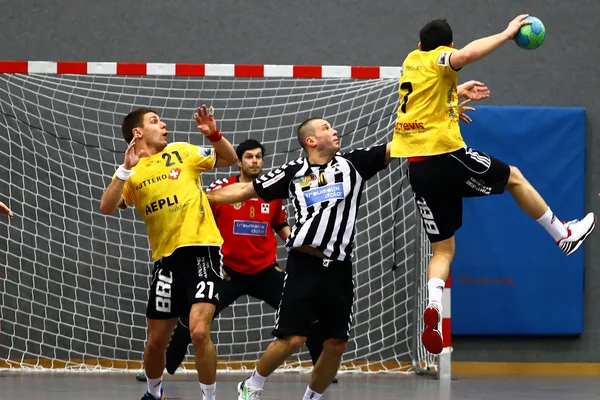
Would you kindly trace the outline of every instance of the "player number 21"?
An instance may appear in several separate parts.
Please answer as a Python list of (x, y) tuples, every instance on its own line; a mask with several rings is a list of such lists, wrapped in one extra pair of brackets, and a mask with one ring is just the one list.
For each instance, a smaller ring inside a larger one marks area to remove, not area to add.
[(162, 156), (163, 159), (166, 159), (166, 166), (172, 166), (176, 164), (176, 163), (172, 161), (172, 159), (171, 154), (175, 155), (179, 163), (183, 163), (183, 161), (181, 157), (177, 151), (174, 151), (169, 154), (170, 153), (164, 153)]
[(213, 298), (214, 290), (214, 283), (211, 281), (200, 281), (197, 286), (198, 291), (197, 292), (195, 297), (198, 298), (204, 298), (206, 297), (205, 293), (204, 293), (207, 286), (208, 286), (208, 299), (212, 299)]
[(407, 113), (406, 112), (407, 103), (409, 95), (413, 92), (413, 87), (411, 82), (403, 82), (400, 86), (401, 91), (402, 90), (407, 90), (407, 92), (403, 97), (401, 105), (401, 110), (403, 113)]

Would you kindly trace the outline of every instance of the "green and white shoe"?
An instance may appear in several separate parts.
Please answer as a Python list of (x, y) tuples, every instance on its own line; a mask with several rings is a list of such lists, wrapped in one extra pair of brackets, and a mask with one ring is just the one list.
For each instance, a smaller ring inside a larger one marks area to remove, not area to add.
[(246, 380), (243, 381), (238, 383), (237, 388), (239, 396), (238, 395), (238, 400), (260, 400), (260, 394), (262, 391), (262, 389), (255, 389), (251, 388), (246, 385)]
[(146, 375), (145, 370), (140, 370), (136, 375), (136, 380), (139, 381), (146, 382)]

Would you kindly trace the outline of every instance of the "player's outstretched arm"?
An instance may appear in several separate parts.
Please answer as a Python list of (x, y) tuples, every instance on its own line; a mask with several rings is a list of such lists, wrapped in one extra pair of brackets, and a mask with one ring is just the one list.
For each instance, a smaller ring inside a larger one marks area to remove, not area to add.
[(103, 213), (108, 215), (113, 213), (118, 207), (123, 208), (124, 204), (122, 195), (125, 183), (132, 171), (131, 169), (136, 165), (144, 154), (146, 150), (141, 150), (137, 155), (135, 152), (135, 143), (136, 139), (134, 138), (130, 143), (125, 152), (125, 159), (123, 164), (118, 169), (115, 176), (109, 185), (105, 190), (102, 196), (101, 201), (100, 208)]
[(214, 110), (211, 106), (208, 110), (204, 104), (202, 107), (197, 108), (196, 112), (194, 115), (199, 131), (212, 142), (217, 157), (217, 161), (214, 167), (227, 167), (233, 165), (237, 160), (237, 156), (235, 150), (229, 141), (222, 136), (221, 132), (217, 129), (215, 120), (213, 116)]
[(245, 183), (241, 182), (225, 186), (219, 189), (213, 190), (206, 192), (208, 199), (211, 204), (229, 204), (241, 202), (249, 199), (259, 197), (254, 187), (252, 182), (247, 182)]
[(450, 64), (453, 69), (457, 70), (468, 64), (473, 63), (489, 54), (498, 48), (506, 42), (512, 39), (518, 31), (523, 25), (531, 24), (531, 21), (523, 21), (529, 14), (522, 14), (512, 20), (504, 31), (498, 34), (475, 40), (464, 47), (451, 53), (449, 60)]
[(7, 206), (2, 202), (0, 202), (0, 214), (5, 214), (9, 215), (10, 218), (13, 218), (14, 216), (12, 212), (8, 206)]

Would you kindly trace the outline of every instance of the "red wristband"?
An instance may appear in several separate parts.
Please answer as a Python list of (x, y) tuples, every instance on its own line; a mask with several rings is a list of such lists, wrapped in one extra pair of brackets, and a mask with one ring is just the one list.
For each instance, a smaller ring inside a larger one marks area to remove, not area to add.
[(216, 142), (222, 139), (222, 134), (218, 129), (211, 135), (206, 137), (212, 142)]

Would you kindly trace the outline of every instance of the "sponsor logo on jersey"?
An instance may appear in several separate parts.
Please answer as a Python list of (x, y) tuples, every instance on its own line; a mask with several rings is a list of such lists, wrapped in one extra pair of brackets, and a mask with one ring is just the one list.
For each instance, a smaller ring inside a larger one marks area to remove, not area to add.
[(146, 210), (146, 215), (150, 214), (157, 211), (162, 210), (163, 207), (168, 206), (166, 207), (171, 207), (175, 206), (179, 204), (178, 199), (176, 195), (172, 196), (174, 197), (168, 197), (159, 199), (148, 204), (147, 203)]
[(268, 203), (265, 203), (261, 204), (261, 213), (264, 214), (269, 214), (270, 212), (270, 204)]
[(181, 171), (182, 170), (178, 168), (174, 168), (169, 172), (168, 176), (169, 174), (168, 178), (172, 180), (176, 180), (179, 178)]
[(274, 184), (283, 178), (285, 175), (284, 173), (280, 173), (267, 180), (262, 183), (262, 187), (265, 188), (266, 188)]
[(297, 184), (302, 188), (309, 186), (310, 186), (313, 181), (317, 180), (317, 176), (315, 174), (311, 174), (311, 175), (304, 176), (296, 178), (293, 181), (294, 184)]
[(321, 202), (338, 199), (342, 199), (345, 197), (343, 184), (339, 183), (322, 187), (311, 189), (303, 193), (307, 206), (310, 206)]
[(234, 234), (243, 235), (266, 236), (268, 224), (264, 222), (247, 221), (239, 220), (234, 220), (233, 232)]
[(421, 122), (417, 120), (414, 120), (416, 121), (410, 123), (406, 122), (396, 122), (395, 126), (395, 130), (398, 131), (420, 131), (425, 129), (425, 125)]
[(167, 174), (160, 174), (160, 175), (147, 179), (141, 182), (137, 185), (136, 184), (135, 190), (137, 191), (153, 184), (156, 183), (160, 182), (169, 178)]
[(325, 171), (321, 171), (319, 175), (318, 182), (318, 186), (320, 186), (321, 187), (326, 185), (327, 183), (327, 176)]
[(406, 71), (418, 71), (423, 69), (424, 68), (423, 65), (416, 64), (414, 65), (407, 65), (404, 67)]

